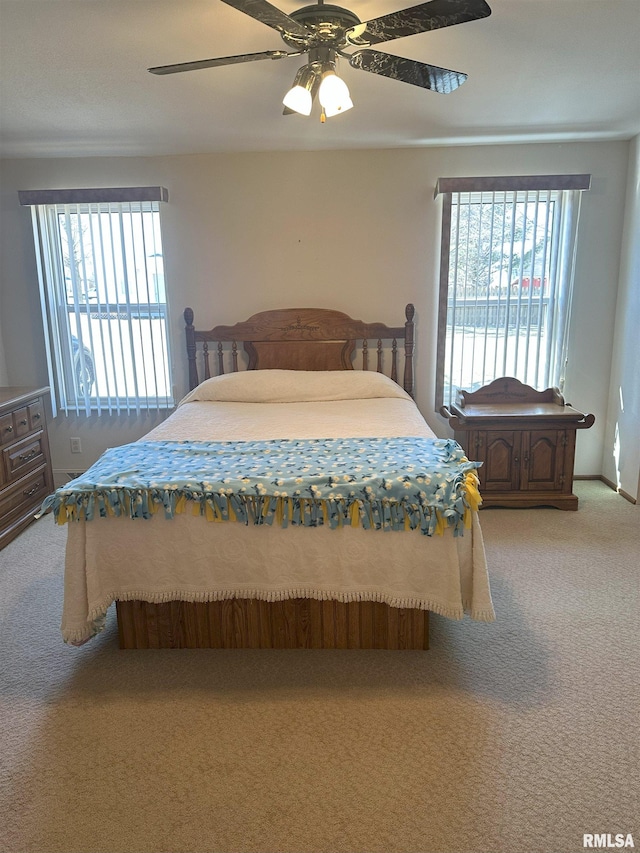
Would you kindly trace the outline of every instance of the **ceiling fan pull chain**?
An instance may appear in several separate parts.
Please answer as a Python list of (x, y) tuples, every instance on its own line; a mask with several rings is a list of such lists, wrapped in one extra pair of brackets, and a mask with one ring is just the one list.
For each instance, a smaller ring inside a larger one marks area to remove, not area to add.
[(325, 123), (326, 121), (326, 116), (324, 107), (321, 108), (321, 112), (320, 119), (321, 123)]

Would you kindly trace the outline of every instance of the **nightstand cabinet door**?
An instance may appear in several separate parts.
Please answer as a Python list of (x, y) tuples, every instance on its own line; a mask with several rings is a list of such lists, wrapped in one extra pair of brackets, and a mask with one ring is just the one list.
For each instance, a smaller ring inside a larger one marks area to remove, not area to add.
[(550, 492), (562, 490), (564, 479), (564, 452), (566, 444), (565, 433), (561, 430), (534, 430), (522, 432), (522, 457), (520, 489), (530, 491), (541, 491)]
[(466, 451), (475, 460), (483, 463), (479, 470), (480, 486), (482, 492), (496, 492), (511, 491), (519, 488), (519, 470), (521, 433), (511, 430), (482, 430), (469, 434), (470, 441), (462, 440), (462, 445), (469, 445)]

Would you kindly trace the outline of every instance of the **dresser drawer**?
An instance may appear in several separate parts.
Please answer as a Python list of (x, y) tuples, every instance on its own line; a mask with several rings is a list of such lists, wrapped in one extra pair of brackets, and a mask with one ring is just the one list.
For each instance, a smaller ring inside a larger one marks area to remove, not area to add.
[(0, 517), (9, 524), (13, 519), (23, 515), (33, 508), (34, 512), (40, 505), (48, 493), (47, 470), (43, 467), (22, 478), (0, 492)]
[(12, 412), (0, 416), (0, 445), (11, 443), (16, 438), (14, 429)]
[(42, 429), (45, 423), (44, 405), (42, 399), (39, 398), (27, 407), (30, 430), (34, 432)]
[(2, 451), (5, 471), (9, 482), (14, 480), (40, 465), (45, 464), (47, 460), (44, 447), (43, 432), (14, 443)]
[(14, 428), (14, 437), (19, 438), (28, 434), (32, 431), (29, 423), (28, 408), (25, 406), (15, 410), (13, 414)]

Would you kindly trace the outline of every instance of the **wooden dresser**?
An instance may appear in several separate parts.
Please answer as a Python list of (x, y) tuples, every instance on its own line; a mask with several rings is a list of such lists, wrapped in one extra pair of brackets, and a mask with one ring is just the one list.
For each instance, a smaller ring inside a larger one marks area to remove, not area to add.
[(498, 506), (517, 507), (551, 506), (566, 510), (577, 510), (578, 498), (572, 493), (576, 430), (591, 427), (596, 419), (592, 414), (585, 415), (565, 402), (557, 388), (537, 391), (513, 378), (501, 378), (474, 392), (461, 391), (459, 402), (440, 410), (454, 430), (455, 439), (461, 444), (469, 458), (483, 463), (478, 472), (484, 507)]
[(54, 490), (47, 431), (45, 408), (45, 400), (49, 392), (49, 388), (0, 387), (0, 550), (13, 539), (32, 521), (43, 499)]

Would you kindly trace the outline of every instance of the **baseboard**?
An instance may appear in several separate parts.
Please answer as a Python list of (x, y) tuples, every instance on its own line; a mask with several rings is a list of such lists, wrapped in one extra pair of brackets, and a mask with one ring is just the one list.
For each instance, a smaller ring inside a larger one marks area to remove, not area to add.
[(600, 474), (601, 475), (574, 475), (574, 480), (597, 480), (601, 481), (611, 489), (616, 492), (633, 505), (637, 505), (638, 501), (632, 496), (622, 489), (616, 486), (617, 485), (604, 476)]

